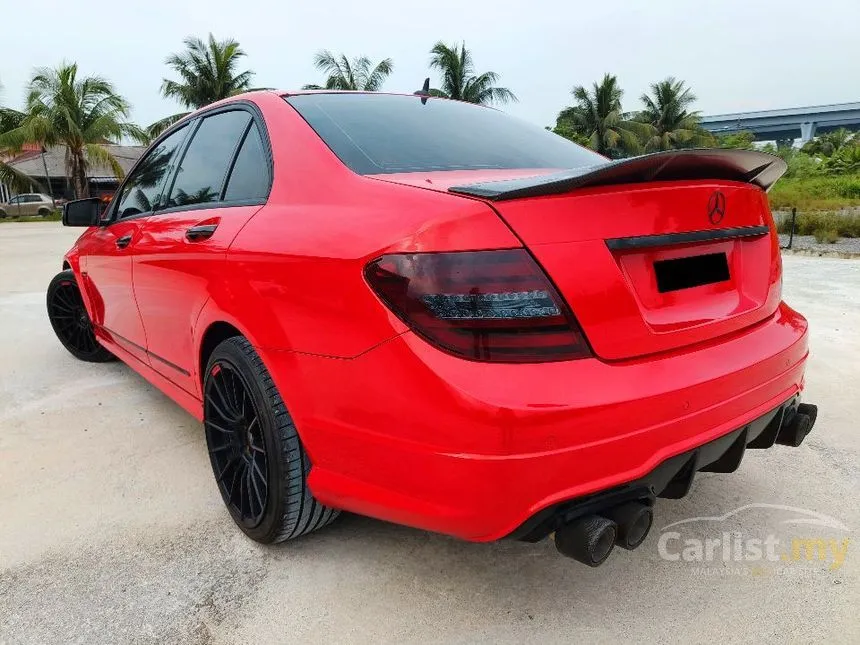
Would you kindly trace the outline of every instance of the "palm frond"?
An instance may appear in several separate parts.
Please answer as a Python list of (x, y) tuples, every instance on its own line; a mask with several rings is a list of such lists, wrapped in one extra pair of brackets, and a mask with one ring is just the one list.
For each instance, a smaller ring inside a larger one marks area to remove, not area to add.
[(375, 67), (367, 56), (360, 56), (350, 60), (346, 55), (342, 54), (338, 57), (328, 50), (321, 50), (314, 55), (314, 66), (326, 75), (325, 86), (313, 85), (305, 85), (302, 89), (322, 89), (364, 91), (379, 91), (387, 78), (393, 70), (393, 61), (389, 58), (383, 59)]
[(19, 171), (7, 163), (0, 161), (0, 183), (4, 184), (12, 190), (16, 192), (27, 192), (35, 190), (43, 191), (44, 189), (41, 182)]
[(123, 179), (125, 175), (124, 171), (117, 160), (104, 146), (97, 144), (86, 144), (85, 151), (89, 165), (97, 165), (110, 168), (114, 175), (118, 179)]
[(230, 39), (219, 41), (210, 33), (206, 42), (196, 37), (189, 37), (184, 40), (185, 51), (169, 55), (164, 62), (178, 75), (179, 80), (163, 79), (161, 90), (163, 96), (174, 99), (187, 108), (196, 109), (212, 103), (248, 90), (254, 74), (249, 70), (236, 72), (239, 60), (246, 55), (237, 41)]
[(147, 127), (144, 132), (145, 136), (145, 143), (147, 138), (149, 142), (150, 142), (156, 138), (167, 129), (189, 114), (191, 114), (187, 112), (167, 116), (155, 122)]

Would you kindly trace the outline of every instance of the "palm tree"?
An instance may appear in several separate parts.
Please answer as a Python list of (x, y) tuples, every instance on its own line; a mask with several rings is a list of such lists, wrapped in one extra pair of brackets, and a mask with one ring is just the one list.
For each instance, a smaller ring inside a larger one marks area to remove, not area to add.
[[(163, 96), (175, 99), (188, 110), (194, 110), (209, 104), (249, 90), (253, 72), (249, 70), (236, 73), (236, 68), (240, 59), (246, 55), (237, 41), (230, 39), (218, 42), (210, 32), (207, 43), (196, 37), (189, 37), (184, 40), (186, 51), (170, 55), (166, 60), (166, 64), (174, 70), (179, 77), (179, 81), (164, 79), (160, 90)], [(190, 113), (187, 111), (161, 119), (147, 128), (149, 135), (155, 137), (171, 125)]]
[(832, 156), (843, 148), (860, 143), (856, 135), (852, 135), (846, 128), (840, 128), (829, 132), (825, 133), (806, 143), (802, 148), (803, 152), (828, 158)]
[(623, 93), (614, 75), (606, 74), (600, 83), (594, 83), (591, 92), (583, 86), (576, 86), (571, 92), (576, 101), (576, 105), (564, 109), (559, 113), (555, 130), (561, 133), (568, 131), (574, 134), (587, 137), (589, 147), (601, 154), (615, 158), (640, 152), (641, 148), (640, 138), (647, 136), (652, 132), (651, 126), (635, 121), (622, 111), (621, 100)]
[(701, 144), (708, 139), (699, 126), (700, 112), (688, 110), (697, 99), (690, 88), (686, 87), (684, 81), (669, 77), (662, 81), (651, 84), (651, 95), (645, 93), (640, 97), (645, 108), (635, 117), (640, 121), (653, 127), (653, 133), (646, 139), (644, 147), (646, 151), (657, 151), (688, 147)]
[(114, 86), (102, 77), (90, 76), (79, 79), (77, 64), (63, 64), (56, 68), (38, 68), (29, 84), (25, 113), (17, 126), (5, 133), (0, 140), (0, 144), (16, 150), (29, 143), (45, 146), (64, 145), (66, 149), (65, 166), (76, 196), (80, 198), (89, 196), (87, 173), (91, 163), (109, 167), (118, 179), (125, 175), (116, 159), (104, 145), (127, 136), (138, 140), (142, 135), (140, 128), (126, 121), (130, 108), (125, 99), (116, 93)]
[(439, 70), (442, 76), (441, 88), (431, 90), (432, 95), (483, 105), (498, 103), (516, 102), (518, 99), (510, 89), (496, 86), (500, 76), (495, 72), (490, 71), (475, 75), (471, 52), (465, 48), (465, 42), (451, 46), (439, 41), (431, 49), (430, 67)]
[[(30, 190), (37, 184), (33, 179), (17, 170), (5, 161), (14, 156), (15, 151), (11, 146), (0, 144), (0, 183), (4, 184), (17, 192), (25, 192)], [(24, 117), (23, 113), (11, 108), (0, 106), (0, 142), (7, 133), (20, 127)]]
[(322, 50), (315, 55), (314, 66), (327, 75), (325, 86), (313, 85), (305, 85), (302, 89), (326, 89), (364, 91), (372, 92), (381, 90), (383, 83), (393, 70), (393, 61), (389, 58), (384, 59), (373, 67), (370, 59), (364, 55), (350, 60), (342, 53), (339, 58), (327, 50)]

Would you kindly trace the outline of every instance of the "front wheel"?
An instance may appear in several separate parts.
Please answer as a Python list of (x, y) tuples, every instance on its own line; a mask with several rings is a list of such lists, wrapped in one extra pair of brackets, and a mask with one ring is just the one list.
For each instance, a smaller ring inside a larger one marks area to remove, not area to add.
[(332, 522), (340, 512), (321, 504), (313, 497), (307, 485), (310, 463), (288, 411), (264, 364), (246, 338), (232, 337), (217, 346), (209, 359), (204, 384), (204, 427), (211, 464), (221, 496), (234, 521), (247, 536), (261, 543), (276, 543), (314, 531)]
[(78, 359), (89, 362), (107, 362), (117, 359), (97, 341), (93, 328), (74, 275), (70, 269), (56, 275), (50, 283), (47, 292), (47, 308), (49, 320), (59, 340), (68, 351)]

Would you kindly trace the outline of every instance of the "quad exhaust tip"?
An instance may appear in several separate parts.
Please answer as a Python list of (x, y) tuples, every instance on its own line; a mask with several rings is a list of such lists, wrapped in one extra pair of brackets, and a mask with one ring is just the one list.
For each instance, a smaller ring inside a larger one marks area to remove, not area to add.
[(611, 520), (599, 515), (588, 515), (579, 518), (559, 528), (555, 533), (555, 544), (557, 549), (561, 554), (593, 567), (601, 565), (609, 556), (615, 544), (617, 533), (617, 525)]
[(651, 507), (639, 502), (632, 502), (611, 508), (600, 514), (585, 515), (570, 522), (556, 530), (554, 539), (557, 550), (562, 554), (592, 567), (600, 566), (609, 556), (616, 545), (629, 550), (635, 549), (643, 543), (649, 532), (653, 521), (653, 513)]
[[(562, 554), (592, 567), (600, 566), (609, 556), (616, 545), (632, 551), (645, 541), (653, 523), (652, 505), (639, 501), (632, 501), (575, 518), (555, 530), (554, 539), (557, 550)], [(794, 411), (787, 411), (775, 439), (775, 443), (795, 447), (800, 446), (815, 424), (817, 417), (817, 406), (801, 402)], [(772, 433), (770, 442), (774, 441)]]
[(817, 406), (805, 403), (799, 404), (796, 412), (785, 422), (780, 429), (776, 439), (776, 443), (794, 447), (799, 447), (803, 441), (812, 429), (817, 417)]

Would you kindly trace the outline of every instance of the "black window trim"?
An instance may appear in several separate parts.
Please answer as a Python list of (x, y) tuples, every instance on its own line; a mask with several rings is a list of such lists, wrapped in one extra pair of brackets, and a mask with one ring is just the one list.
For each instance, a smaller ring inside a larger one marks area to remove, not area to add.
[[(265, 205), (269, 198), (273, 184), (274, 170), (273, 156), (269, 134), (263, 114), (256, 104), (247, 100), (238, 100), (204, 110), (196, 114), (192, 118), (182, 119), (159, 136), (147, 149), (146, 153), (133, 166), (117, 190), (109, 207), (110, 217), (103, 225), (109, 226), (117, 222), (193, 210), (207, 210), (242, 206)], [(117, 217), (119, 198), (128, 180), (136, 170), (139, 164), (146, 158), (147, 154), (169, 136), (185, 126), (190, 127), (176, 151), (180, 162), (175, 164), (166, 178), (158, 197), (159, 202), (166, 189), (168, 195), (173, 186), (179, 166), (204, 118), (218, 114), (218, 113), (242, 110), (250, 113), (252, 120), (246, 127), (238, 143), (234, 148), (227, 172), (223, 181), (219, 197), (223, 196), (237, 158), (251, 125), (256, 124), (264, 149), (264, 153), (268, 175), (268, 188), (264, 198), (209, 202), (200, 204), (190, 204), (148, 211), (122, 218)]]

